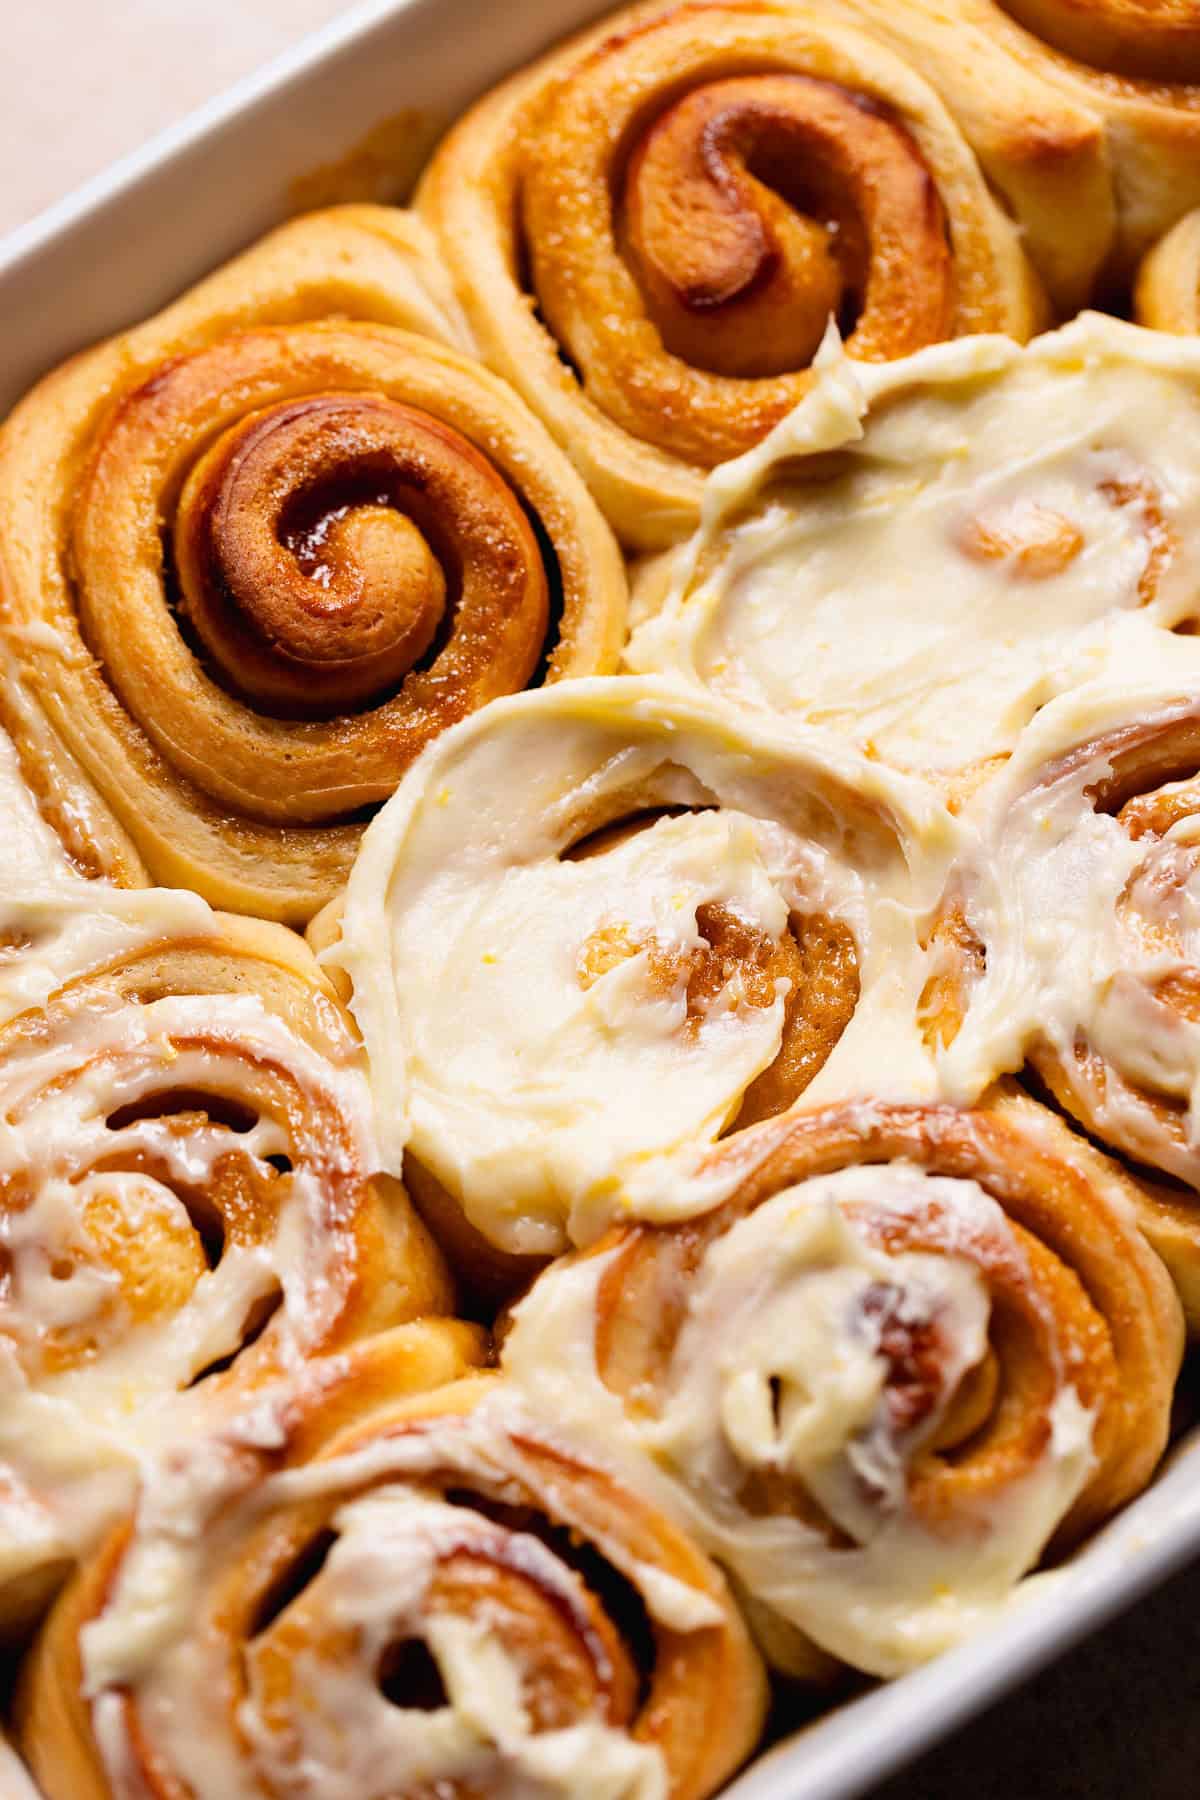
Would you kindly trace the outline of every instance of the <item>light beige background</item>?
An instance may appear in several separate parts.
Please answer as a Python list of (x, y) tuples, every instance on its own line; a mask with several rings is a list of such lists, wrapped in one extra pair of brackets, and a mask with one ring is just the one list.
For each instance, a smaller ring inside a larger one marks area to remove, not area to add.
[(0, 235), (13, 229), (117, 158), (345, 9), (345, 0), (0, 0), (0, 67), (4, 72), (0, 109)]

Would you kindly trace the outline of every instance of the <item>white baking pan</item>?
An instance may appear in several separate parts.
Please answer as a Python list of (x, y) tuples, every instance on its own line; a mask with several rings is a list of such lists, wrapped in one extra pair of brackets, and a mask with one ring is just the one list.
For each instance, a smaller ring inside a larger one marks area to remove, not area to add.
[[(409, 112), (414, 134), (426, 139), (503, 73), (607, 7), (592, 0), (369, 0), (130, 157), (0, 244), (0, 410), (7, 407), (43, 370), (86, 343), (145, 314), (293, 210), (296, 179), (348, 156), (374, 125)], [(874, 1690), (770, 1749), (729, 1789), (729, 1800), (850, 1800), (1200, 1553), (1200, 1434), (1199, 1430), (1179, 1448), (1152, 1488), (1062, 1569), (1029, 1582), (1011, 1616), (988, 1634), (904, 1680)]]

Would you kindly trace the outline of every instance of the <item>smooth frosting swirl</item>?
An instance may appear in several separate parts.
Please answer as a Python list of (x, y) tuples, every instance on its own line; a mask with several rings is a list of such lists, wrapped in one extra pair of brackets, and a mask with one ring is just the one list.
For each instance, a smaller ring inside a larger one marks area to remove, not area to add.
[(731, 1126), (783, 1110), (802, 1092), (858, 1079), (860, 1047), (870, 1044), (881, 1081), (898, 1084), (907, 1074), (880, 1014), (914, 971), (916, 895), (907, 859), (921, 844), (935, 869), (954, 834), (933, 796), (815, 734), (785, 733), (660, 682), (615, 680), (571, 684), (498, 704), (438, 742), (370, 829), (348, 890), (340, 945), (328, 954), (352, 976), (354, 1009), (364, 1031), (391, 1167), (408, 1151), (408, 1177), (419, 1197), (428, 1171), (486, 1242), (507, 1253), (543, 1255), (595, 1234), (614, 1213), (678, 1202), (681, 1191), (665, 1171)]
[(978, 770), (1013, 748), (1022, 728), (1048, 698), (1117, 661), (1130, 616), (1169, 630), (1195, 621), (1200, 482), (1188, 451), (1200, 386), (1197, 348), (1089, 314), (1023, 348), (990, 336), (935, 347), (881, 368), (861, 368), (830, 340), (812, 392), (759, 448), (710, 477), (700, 530), (687, 544), (644, 567), (635, 584), (635, 625), (625, 660), (635, 671), (672, 671), (722, 696), (828, 727), (897, 764), (947, 778)]

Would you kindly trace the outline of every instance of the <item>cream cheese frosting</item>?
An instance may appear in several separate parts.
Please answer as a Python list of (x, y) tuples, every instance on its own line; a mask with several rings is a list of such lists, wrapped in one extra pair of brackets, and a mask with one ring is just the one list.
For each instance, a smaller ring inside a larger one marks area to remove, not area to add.
[(902, 766), (945, 774), (1007, 752), (1038, 707), (1056, 693), (1095, 674), (1112, 653), (1112, 626), (1135, 609), (1164, 629), (1195, 619), (1200, 581), (1200, 466), (1192, 452), (1200, 404), (1200, 345), (1088, 313), (1022, 348), (1000, 337), (964, 337), (883, 365), (851, 362), (832, 335), (823, 347), (813, 390), (761, 445), (709, 477), (701, 526), (694, 539), (642, 571), (626, 665), (638, 671), (672, 670), (720, 695), (829, 727)]
[[(501, 1490), (525, 1471), (525, 1444), (558, 1441), (512, 1388), (496, 1389), (469, 1414), (386, 1435), (324, 1461), (272, 1474), (254, 1450), (257, 1435), (269, 1450), (276, 1437), (263, 1409), (240, 1437), (236, 1420), (221, 1440), (163, 1457), (147, 1472), (132, 1537), (103, 1611), (81, 1634), (85, 1684), (108, 1777), (119, 1797), (138, 1792), (121, 1697), (135, 1695), (142, 1736), (197, 1793), (220, 1793), (223, 1800), (252, 1800), (266, 1787), (282, 1797), (319, 1793), (328, 1800), (379, 1800), (423, 1783), (463, 1780), (503, 1800), (665, 1800), (669, 1787), (661, 1751), (593, 1715), (556, 1729), (535, 1730), (526, 1708), (520, 1667), (486, 1605), (469, 1617), (440, 1601), (433, 1583), (438, 1564), (458, 1553), (499, 1559), (545, 1589), (570, 1617), (580, 1608), (582, 1578), (541, 1539), (441, 1497), (440, 1485)], [(334, 1498), (329, 1552), (293, 1606), (294, 1644), (286, 1709), (260, 1683), (263, 1667), (249, 1648), (247, 1688), (232, 1735), (225, 1717), (220, 1641), (197, 1624), (196, 1599), (211, 1587), (232, 1547), (277, 1509)], [(724, 1617), (712, 1597), (662, 1569), (631, 1560), (617, 1532), (597, 1538), (594, 1519), (576, 1518), (565, 1487), (550, 1503), (557, 1524), (578, 1529), (641, 1593), (649, 1615), (672, 1631), (704, 1630)], [(376, 1673), (387, 1646), (416, 1640), (426, 1645), (440, 1676), (445, 1700), (428, 1710), (384, 1697)]]
[[(80, 1552), (131, 1502), (139, 1467), (165, 1445), (205, 1431), (211, 1395), (202, 1377), (241, 1350), (254, 1320), (268, 1317), (272, 1355), (285, 1368), (319, 1345), (343, 1299), (336, 1273), (346, 1225), (330, 1214), (331, 1180), (377, 1169), (369, 1091), (361, 1070), (322, 1058), (252, 995), (175, 995), (136, 1005), (90, 993), (51, 1043), (8, 1054), (0, 1113), (0, 1244), (7, 1276), (0, 1298), (0, 1580), (14, 1587)], [(273, 1226), (258, 1241), (224, 1242), (209, 1267), (202, 1240), (205, 1195), (231, 1155), (269, 1184), (281, 1158), (290, 1175), (288, 1197)], [(305, 1145), (279, 1109), (269, 1070), (284, 1067), (337, 1111), (346, 1141)], [(171, 1091), (236, 1095), (259, 1111), (249, 1127), (195, 1119), (181, 1135), (151, 1103), (165, 1082)], [(204, 1047), (177, 1047), (201, 1037)]]
[[(518, 1307), (503, 1351), (503, 1368), (534, 1408), (635, 1472), (660, 1502), (671, 1505), (759, 1607), (850, 1665), (881, 1676), (896, 1676), (967, 1637), (1014, 1602), (1021, 1581), (1081, 1490), (1092, 1466), (1090, 1417), (1060, 1365), (1047, 1440), (1039, 1459), (970, 1518), (939, 1527), (908, 1504), (908, 1476), (938, 1432), (963, 1378), (980, 1367), (988, 1349), (989, 1299), (970, 1248), (989, 1237), (1017, 1260), (1024, 1255), (1001, 1208), (977, 1183), (897, 1164), (839, 1169), (780, 1191), (710, 1243), (690, 1285), (686, 1318), (660, 1386), (623, 1402), (605, 1383), (596, 1363), (597, 1296), (613, 1251), (602, 1251), (545, 1273)], [(887, 1317), (935, 1336), (937, 1393), (913, 1425), (888, 1406), (882, 1335)], [(928, 1216), (935, 1211), (945, 1247), (937, 1254), (882, 1249), (862, 1220)], [(742, 1496), (751, 1477), (787, 1479), (827, 1524), (786, 1507), (750, 1513)], [(880, 1295), (894, 1296), (895, 1312), (880, 1307)]]
[[(700, 1011), (689, 1004), (688, 980), (708, 908), (718, 907), (766, 941), (777, 941), (792, 917), (818, 912), (847, 926), (858, 957), (862, 1004), (808, 1092), (823, 1095), (866, 1084), (930, 1086), (934, 1074), (913, 1025), (919, 980), (918, 928), (956, 838), (953, 821), (933, 792), (862, 757), (829, 735), (775, 724), (660, 680), (612, 679), (568, 683), (503, 701), (444, 735), (409, 774), (368, 831), (348, 889), (340, 944), (332, 953), (354, 980), (353, 1006), (366, 1042), (389, 1168), (409, 1149), (457, 1199), (476, 1228), (507, 1251), (546, 1253), (594, 1236), (615, 1213), (712, 1204), (710, 1192), (687, 1195), (674, 1160), (686, 1148), (693, 1157), (729, 1124), (750, 1084), (780, 1049), (786, 978), (771, 1005), (750, 1004), (735, 966)], [(570, 853), (597, 831), (659, 809), (677, 809), (588, 856)]]
[(0, 1737), (0, 1792), (6, 1800), (41, 1800), (30, 1776), (6, 1742)]
[[(305, 1716), (305, 1761), (328, 1771), (321, 1788), (330, 1800), (366, 1800), (395, 1791), (396, 1778), (476, 1782), (499, 1800), (666, 1800), (667, 1788), (661, 1755), (594, 1718), (551, 1731), (536, 1732), (523, 1696), (519, 1670), (486, 1615), (463, 1617), (428, 1609), (438, 1557), (458, 1552), (486, 1558), (496, 1536), (494, 1527), (459, 1507), (386, 1483), (340, 1509), (332, 1523), (337, 1539), (320, 1578), (320, 1606), (355, 1623), (354, 1658), (332, 1664), (314, 1656), (300, 1668), (295, 1699)], [(392, 1704), (379, 1692), (374, 1673), (390, 1643), (424, 1638), (445, 1686), (446, 1703), (429, 1713)], [(294, 1751), (264, 1724), (261, 1699), (253, 1680), (240, 1722), (274, 1791), (295, 1792)], [(580, 1580), (536, 1537), (525, 1533), (520, 1542), (521, 1567), (571, 1612), (578, 1607)]]
[[(1200, 714), (1200, 644), (1149, 632), (1124, 639), (1121, 674), (1107, 674), (1048, 704), (1023, 734), (1009, 763), (976, 794), (963, 819), (975, 846), (955, 865), (950, 893), (984, 952), (981, 967), (967, 980), (965, 1016), (953, 1040), (938, 1055), (940, 1079), (949, 1098), (975, 1097), (1000, 1072), (1019, 1069), (1034, 1044), (1047, 1044), (1072, 1071), (1074, 1046), (1083, 1041), (1124, 1078), (1093, 1098), (1098, 1129), (1107, 1125), (1140, 1158), (1194, 1185), (1200, 1177), (1200, 1027), (1160, 998), (1162, 984), (1200, 967), (1200, 824), (1187, 810), (1163, 834), (1135, 835), (1095, 797), (1097, 788), (1113, 775), (1113, 759), (1132, 737), (1144, 739)], [(1169, 1134), (1137, 1094), (1146, 1089), (1178, 1103), (1186, 1117), (1182, 1142)]]
[(213, 929), (213, 914), (201, 897), (180, 890), (150, 889), (121, 890), (106, 882), (85, 879), (65, 854), (59, 839), (41, 815), (23, 777), (11, 738), (0, 728), (0, 838), (4, 852), (0, 867), (0, 1024), (28, 1008), (40, 1005), (62, 983), (140, 943), (161, 936), (205, 933)]
[[(112, 1277), (78, 1251), (85, 1236), (69, 1181), (46, 1181), (29, 1207), (0, 1206), (0, 1251), (6, 1272), (0, 1308), (0, 1580), (7, 1609), (18, 1618), (40, 1601), (41, 1585), (101, 1524), (128, 1503), (131, 1490), (130, 1457), (114, 1435), (113, 1410), (128, 1425), (128, 1408), (117, 1401), (135, 1371), (145, 1379), (143, 1356), (159, 1347), (143, 1342), (120, 1376), (109, 1366), (111, 1406), (94, 1409), (92, 1396), (51, 1393), (30, 1377), (39, 1344), (79, 1329), (112, 1304)], [(68, 981), (147, 941), (179, 935), (206, 936), (216, 928), (211, 910), (198, 896), (157, 890), (123, 892), (105, 882), (86, 879), (69, 859), (26, 786), (12, 740), (0, 729), (0, 1024), (39, 1007)], [(8, 1055), (0, 1103), (0, 1190), (14, 1179), (24, 1157), (48, 1168), (72, 1135), (69, 1090), (64, 1090), (54, 1120), (41, 1110), (20, 1125), (13, 1121), (35, 1072)], [(110, 1023), (95, 1015), (80, 1023), (101, 1050)], [(156, 1198), (148, 1181), (138, 1197), (153, 1214)]]

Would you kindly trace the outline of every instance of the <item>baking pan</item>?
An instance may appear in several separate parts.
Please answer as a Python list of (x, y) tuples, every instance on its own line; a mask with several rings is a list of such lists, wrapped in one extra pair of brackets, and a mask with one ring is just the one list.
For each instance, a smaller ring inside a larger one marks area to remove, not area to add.
[[(97, 337), (137, 320), (311, 198), (363, 197), (360, 190), (338, 193), (339, 167), (354, 181), (355, 152), (373, 128), (383, 128), (388, 142), (422, 149), (478, 92), (567, 32), (612, 7), (584, 0), (375, 0), (354, 7), (286, 55), (134, 153), (0, 244), (0, 319), (3, 323), (0, 410), (6, 409), (46, 368)], [(729, 1800), (845, 1800), (874, 1784), (1200, 1553), (1200, 1434), (1199, 1429), (1181, 1443), (1150, 1489), (1064, 1566), (1024, 1583), (1009, 1615), (980, 1638), (890, 1685), (875, 1688), (773, 1745), (728, 1790)]]

